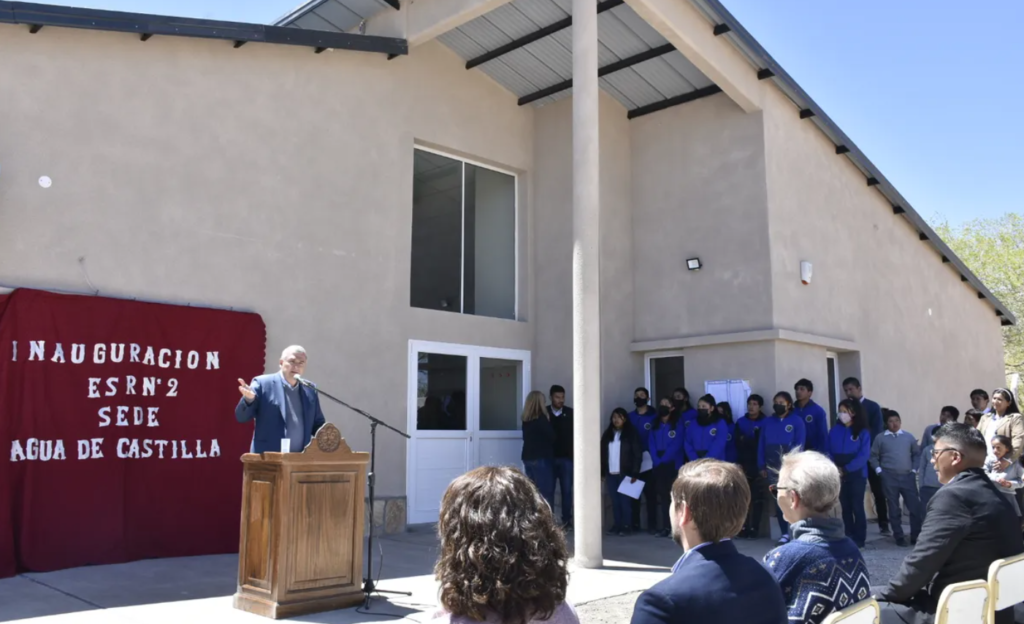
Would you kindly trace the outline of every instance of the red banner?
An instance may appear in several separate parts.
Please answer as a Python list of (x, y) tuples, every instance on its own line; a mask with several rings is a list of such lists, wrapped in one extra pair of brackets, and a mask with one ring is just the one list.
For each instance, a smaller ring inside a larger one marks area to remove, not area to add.
[(237, 552), (241, 496), (240, 455), (248, 451), (252, 428), (238, 424), (232, 413), (238, 400), (237, 377), (248, 378), (264, 370), (266, 326), (257, 314), (18, 290), (0, 300), (0, 490), (0, 578), (21, 571), (47, 571), (91, 564), (107, 564), (149, 558)]

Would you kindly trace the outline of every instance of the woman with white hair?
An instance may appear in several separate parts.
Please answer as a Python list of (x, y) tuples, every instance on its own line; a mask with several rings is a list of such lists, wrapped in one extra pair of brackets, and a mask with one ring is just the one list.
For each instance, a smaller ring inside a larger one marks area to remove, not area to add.
[(843, 519), (830, 517), (840, 498), (841, 483), (839, 470), (827, 456), (813, 451), (800, 452), (794, 451), (783, 456), (778, 483), (771, 488), (786, 521), (790, 523), (791, 541), (767, 553), (764, 562), (782, 587), (789, 613), (789, 622), (821, 623), (830, 613), (871, 597), (867, 566), (859, 549), (852, 539), (846, 537)]

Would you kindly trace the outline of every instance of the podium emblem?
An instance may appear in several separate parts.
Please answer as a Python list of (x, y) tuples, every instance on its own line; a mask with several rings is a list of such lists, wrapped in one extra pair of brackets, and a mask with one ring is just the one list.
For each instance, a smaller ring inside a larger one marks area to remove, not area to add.
[(316, 435), (316, 444), (320, 451), (327, 453), (333, 453), (340, 447), (342, 438), (340, 432), (336, 426), (330, 423), (327, 423), (321, 427)]

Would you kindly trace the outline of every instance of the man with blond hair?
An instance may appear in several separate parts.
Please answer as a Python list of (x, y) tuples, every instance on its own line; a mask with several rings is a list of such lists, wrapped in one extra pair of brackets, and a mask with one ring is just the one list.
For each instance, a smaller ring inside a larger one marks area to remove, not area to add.
[(843, 520), (832, 516), (840, 498), (841, 482), (839, 471), (831, 459), (820, 453), (812, 451), (801, 452), (793, 451), (783, 457), (778, 484), (773, 487), (779, 506), (790, 527), (791, 541), (768, 553), (763, 562), (781, 585), (788, 609), (790, 622), (818, 624), (834, 611), (846, 608), (857, 602), (870, 598), (870, 586), (867, 566), (858, 547), (846, 534)]
[(739, 553), (731, 539), (743, 529), (750, 498), (750, 490), (744, 473), (738, 465), (713, 459), (700, 459), (682, 466), (672, 486), (670, 514), (673, 540), (686, 551), (673, 567), (671, 576), (653, 586), (639, 597), (634, 608), (631, 624), (703, 624), (707, 623), (782, 624), (788, 620), (781, 590), (771, 574), (756, 560)]
[(294, 344), (283, 351), (279, 363), (279, 372), (255, 377), (249, 385), (242, 379), (238, 379), (241, 398), (235, 410), (236, 419), (241, 423), (256, 420), (250, 452), (301, 452), (325, 421), (316, 390), (299, 383), (299, 377), (304, 373), (308, 355), (303, 347)]

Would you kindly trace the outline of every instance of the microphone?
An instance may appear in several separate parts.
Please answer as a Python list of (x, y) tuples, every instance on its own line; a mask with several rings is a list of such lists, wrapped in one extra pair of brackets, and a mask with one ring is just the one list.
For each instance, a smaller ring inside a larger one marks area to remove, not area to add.
[(295, 375), (295, 379), (301, 384), (307, 387), (314, 388), (315, 384), (299, 375)]

